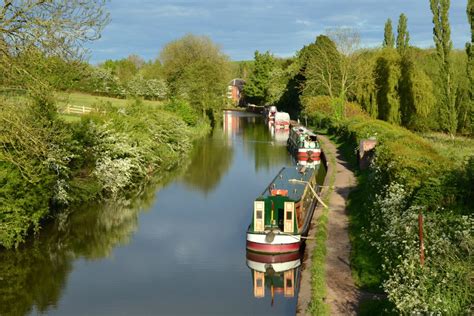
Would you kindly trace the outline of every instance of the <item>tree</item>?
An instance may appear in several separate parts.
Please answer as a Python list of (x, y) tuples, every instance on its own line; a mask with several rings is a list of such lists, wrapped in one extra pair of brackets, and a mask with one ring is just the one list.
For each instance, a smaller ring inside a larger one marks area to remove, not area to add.
[(440, 83), (442, 91), (441, 100), (440, 98), (438, 107), (439, 113), (439, 123), (441, 129), (452, 134), (456, 133), (457, 123), (457, 115), (455, 105), (455, 90), (452, 78), (452, 71), (451, 55), (452, 47), (451, 34), (448, 15), (449, 15), (450, 0), (430, 0), (430, 5), (433, 16), (434, 29), (433, 27), (434, 38), (437, 54), (438, 66), (440, 69)]
[(384, 29), (384, 36), (383, 47), (394, 48), (395, 44), (395, 40), (393, 32), (392, 23), (391, 19), (390, 18), (386, 21)]
[(378, 107), (378, 118), (394, 124), (400, 124), (401, 119), (400, 116), (400, 98), (398, 88), (400, 73), (400, 58), (398, 53), (392, 50), (384, 50), (376, 62), (375, 73), (376, 95)]
[[(474, 0), (468, 0), (467, 9), (468, 22), (470, 23), (471, 29), (471, 42), (466, 44), (466, 51), (468, 59), (467, 62), (467, 75), (470, 83), (469, 87), (469, 105), (466, 117), (465, 116), (465, 121), (470, 123), (474, 122), (474, 61)], [(470, 132), (474, 134), (474, 126), (471, 125)]]
[(408, 51), (401, 57), (401, 74), (398, 85), (398, 89), (400, 98), (400, 106), (401, 124), (410, 129), (419, 130), (423, 130), (427, 128), (425, 121), (432, 109), (435, 99), (433, 89), (433, 83), (425, 72), (419, 67), (413, 54)]
[(126, 84), (128, 82), (138, 73), (139, 69), (136, 62), (133, 61), (130, 57), (118, 60), (107, 60), (103, 63), (99, 65), (102, 68), (109, 70), (113, 76), (116, 76), (122, 84)]
[(306, 82), (303, 91), (305, 96), (329, 95), (332, 99), (339, 96), (341, 88), (341, 84), (340, 61), (341, 57), (333, 40), (331, 40), (327, 35), (319, 35), (316, 39), (315, 43), (308, 47), (307, 53), (307, 63), (305, 71)]
[(243, 91), (246, 99), (253, 103), (257, 104), (262, 105), (270, 101), (269, 95), (269, 91), (268, 91), (271, 78), (271, 74), (276, 65), (276, 61), (273, 55), (268, 51), (262, 54), (255, 50), (254, 61), (254, 68), (247, 81), (244, 87)]
[(169, 92), (169, 96), (177, 98), (181, 98), (189, 102), (196, 110), (202, 112), (203, 117), (208, 110), (216, 110), (224, 105), (224, 95), (226, 86), (230, 78), (230, 64), (227, 56), (223, 54), (218, 46), (212, 42), (210, 38), (205, 36), (197, 36), (189, 34), (177, 40), (168, 43), (162, 50), (160, 54), (160, 60), (163, 66), (163, 72), (168, 84)]
[(355, 85), (369, 70), (366, 64), (360, 58), (359, 50), (360, 46), (360, 34), (355, 30), (348, 28), (335, 28), (327, 31), (328, 36), (335, 42), (340, 56), (339, 69), (341, 77), (340, 78), (340, 89), (339, 98), (344, 102), (349, 98), (353, 97)]
[(399, 18), (399, 20), (397, 30), (397, 50), (402, 54), (406, 51), (409, 46), (409, 33), (407, 29), (407, 17), (402, 13)]
[(35, 74), (30, 66), (36, 62), (31, 60), (27, 63), (19, 62), (22, 57), (27, 56), (33, 51), (48, 57), (55, 56), (65, 60), (79, 59), (85, 54), (84, 43), (98, 39), (103, 28), (109, 20), (108, 15), (104, 10), (106, 0), (88, 1), (69, 1), (51, 0), (47, 1), (29, 0), (4, 0), (0, 10), (0, 70), (6, 76), (17, 78), (20, 76), (25, 78), (25, 86), (36, 93), (49, 93), (50, 89), (42, 79), (41, 74)]

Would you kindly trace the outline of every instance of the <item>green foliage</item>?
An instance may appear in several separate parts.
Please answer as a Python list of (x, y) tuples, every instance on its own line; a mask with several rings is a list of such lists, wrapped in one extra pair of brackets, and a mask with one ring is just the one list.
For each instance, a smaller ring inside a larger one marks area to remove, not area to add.
[(376, 76), (375, 81), (377, 92), (376, 96), (378, 107), (378, 118), (394, 124), (400, 124), (400, 98), (398, 92), (398, 86), (400, 75), (400, 58), (396, 51), (392, 49), (385, 49), (377, 59), (375, 68)]
[(163, 109), (170, 112), (175, 113), (182, 118), (185, 123), (190, 126), (196, 126), (199, 118), (197, 112), (191, 106), (188, 102), (181, 100), (174, 99), (165, 103)]
[(230, 80), (230, 64), (227, 57), (221, 52), (220, 48), (207, 37), (203, 36), (187, 35), (166, 45), (160, 53), (160, 57), (163, 67), (163, 72), (168, 83), (169, 93), (171, 97), (182, 99), (190, 103), (196, 110), (204, 115), (207, 111), (211, 111), (221, 109), (224, 104), (223, 96), (227, 85)]
[(276, 61), (274, 57), (270, 52), (260, 53), (256, 50), (254, 60), (253, 70), (248, 79), (244, 87), (244, 93), (245, 97), (249, 102), (254, 103), (258, 105), (263, 105), (269, 102), (269, 89), (270, 81), (272, 78), (272, 72), (275, 67)]
[(319, 35), (316, 39), (315, 43), (311, 45), (306, 49), (304, 59), (305, 57), (306, 66), (304, 74), (306, 80), (303, 91), (303, 95), (309, 95), (313, 96), (318, 95), (327, 95), (332, 98), (337, 97), (341, 94), (341, 61), (341, 57), (337, 49), (335, 42), (325, 35)]
[(433, 108), (435, 101), (433, 89), (433, 84), (430, 79), (418, 65), (412, 52), (408, 49), (401, 58), (401, 76), (399, 80), (399, 86), (401, 122), (402, 125), (412, 130), (422, 130), (427, 129), (427, 125), (426, 121)]
[(100, 112), (86, 116), (78, 123), (65, 124), (58, 116), (49, 116), (42, 110), (41, 104), (13, 104), (3, 101), (0, 110), (1, 129), (0, 174), (0, 245), (7, 248), (17, 247), (32, 229), (38, 231), (41, 221), (70, 206), (99, 198), (114, 198), (139, 190), (144, 180), (150, 179), (152, 175), (160, 175), (174, 168), (184, 161), (181, 157), (188, 154), (191, 148), (191, 141), (203, 126), (195, 124), (192, 130), (180, 116), (190, 119), (189, 106), (176, 106), (176, 114), (161, 110), (154, 106), (135, 101), (125, 106), (113, 106), (109, 103), (96, 104)]
[(441, 129), (452, 134), (456, 133), (457, 127), (457, 115), (455, 105), (455, 88), (453, 80), (452, 58), (451, 55), (452, 47), (451, 34), (449, 22), (449, 14), (450, 0), (430, 0), (430, 5), (433, 16), (433, 20), (434, 26), (433, 30), (438, 62), (440, 81), (442, 92), (441, 97), (438, 103), (439, 113), (439, 120)]
[[(356, 116), (344, 121), (334, 121), (330, 117), (325, 121), (331, 132), (337, 134), (354, 150), (362, 138), (375, 137), (378, 141), (372, 166), (359, 177), (359, 188), (351, 194), (349, 207), (351, 214), (351, 239), (354, 243), (352, 256), (356, 279), (360, 286), (373, 288), (380, 284), (388, 295), (389, 301), (394, 305), (399, 313), (432, 313), (465, 314), (472, 301), (472, 284), (468, 281), (473, 260), (467, 259), (474, 242), (469, 228), (473, 222), (471, 201), (472, 179), (474, 159), (470, 158), (465, 164), (452, 163), (452, 159), (444, 157), (425, 140), (404, 129), (381, 121)], [(418, 214), (421, 210), (424, 214), (425, 244), (425, 266), (419, 267)]]
[(361, 52), (359, 56), (360, 60), (364, 62), (369, 70), (365, 75), (360, 77), (360, 78), (356, 83), (354, 91), (354, 100), (358, 102), (365, 111), (370, 117), (374, 118), (378, 117), (377, 91), (375, 67), (377, 60), (379, 52), (372, 50), (366, 50)]
[(399, 18), (399, 20), (397, 30), (397, 43), (396, 47), (402, 56), (409, 47), (409, 33), (407, 27), (407, 17), (402, 13)]
[(137, 64), (128, 58), (118, 60), (107, 60), (102, 64), (99, 65), (99, 67), (108, 70), (112, 76), (117, 77), (120, 82), (125, 83), (129, 81), (138, 73), (138, 69)]
[(394, 48), (395, 46), (395, 40), (393, 32), (392, 22), (391, 19), (387, 19), (387, 20), (384, 27), (384, 40), (382, 45), (383, 47)]

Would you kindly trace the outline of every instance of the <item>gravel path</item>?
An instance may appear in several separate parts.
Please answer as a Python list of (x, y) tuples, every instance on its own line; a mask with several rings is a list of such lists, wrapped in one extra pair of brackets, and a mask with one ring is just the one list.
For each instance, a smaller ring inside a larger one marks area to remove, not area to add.
[(362, 294), (355, 285), (352, 277), (350, 263), (350, 255), (351, 247), (349, 237), (349, 222), (346, 210), (346, 203), (350, 190), (356, 186), (356, 180), (352, 171), (348, 168), (348, 164), (341, 156), (337, 148), (324, 136), (318, 136), (323, 139), (326, 149), (334, 154), (336, 158), (336, 176), (334, 185), (335, 187), (330, 197), (329, 202), (330, 210), (328, 224), (328, 237), (326, 245), (327, 249), (326, 264), (327, 300), (325, 301), (329, 304), (332, 315), (356, 315), (358, 304)]
[[(329, 198), (329, 217), (327, 227), (328, 231), (326, 263), (326, 274), (327, 292), (326, 303), (329, 304), (331, 315), (355, 315), (357, 312), (357, 307), (362, 295), (358, 288), (356, 287), (352, 278), (350, 263), (350, 252), (351, 248), (349, 238), (348, 227), (349, 223), (346, 211), (346, 203), (349, 192), (356, 184), (356, 180), (353, 172), (349, 170), (347, 163), (344, 161), (335, 145), (326, 137), (322, 135), (317, 135), (324, 142), (326, 153), (332, 153), (336, 158), (336, 176), (334, 185), (335, 187)], [(314, 241), (308, 240), (302, 270), (302, 274), (298, 299), (297, 315), (307, 315), (306, 311), (311, 299), (311, 254), (314, 248)], [(321, 212), (318, 205), (313, 221), (309, 236), (315, 236), (314, 223)], [(328, 176), (331, 174), (328, 169)], [(331, 156), (327, 154), (328, 159)]]

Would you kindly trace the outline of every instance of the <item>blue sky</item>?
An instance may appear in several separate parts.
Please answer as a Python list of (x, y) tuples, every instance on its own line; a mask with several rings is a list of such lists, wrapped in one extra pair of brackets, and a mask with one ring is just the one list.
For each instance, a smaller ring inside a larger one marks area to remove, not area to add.
[[(268, 50), (278, 56), (291, 56), (303, 46), (313, 41), (317, 35), (332, 27), (352, 27), (360, 31), (363, 46), (377, 46), (382, 42), (384, 24), (387, 18), (392, 18), (395, 30), (399, 14), (403, 12), (407, 15), (411, 44), (423, 47), (433, 46), (432, 33), (432, 16), (429, 7), (429, 0), (260, 0), (241, 0), (237, 1), (221, 0), (112, 0), (107, 4), (111, 17), (111, 21), (104, 31), (101, 39), (88, 45), (90, 49), (90, 62), (96, 63), (109, 59), (123, 58), (131, 54), (138, 54), (147, 60), (156, 58), (164, 45), (168, 42), (189, 33), (208, 36), (222, 47), (223, 51), (233, 60), (252, 59), (255, 50), (264, 51)], [(451, 0), (450, 20), (453, 44), (457, 48), (463, 48), (470, 37), (470, 29), (467, 22), (466, 11), (467, 0)]]

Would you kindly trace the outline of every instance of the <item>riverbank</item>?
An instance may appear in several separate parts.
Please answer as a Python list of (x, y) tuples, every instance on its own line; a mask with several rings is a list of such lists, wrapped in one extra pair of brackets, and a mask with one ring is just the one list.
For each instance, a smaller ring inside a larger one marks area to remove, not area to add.
[[(370, 299), (361, 304), (360, 314), (366, 315), (391, 312), (400, 313), (416, 310), (422, 312), (448, 311), (448, 313), (458, 314), (466, 310), (472, 300), (472, 287), (468, 281), (470, 262), (462, 258), (469, 257), (468, 245), (472, 244), (472, 237), (469, 233), (469, 223), (472, 219), (472, 180), (474, 159), (468, 155), (454, 161), (447, 159), (445, 154), (460, 144), (451, 140), (448, 150), (434, 142), (430, 142), (400, 127), (362, 116), (356, 116), (340, 120), (334, 120), (328, 117), (324, 120), (313, 120), (314, 124), (327, 129), (332, 138), (337, 141), (345, 157), (353, 157), (360, 140), (369, 137), (375, 137), (378, 141), (371, 167), (365, 170), (356, 170), (358, 184), (348, 197), (348, 209), (350, 217), (351, 265), (355, 283), (359, 288), (372, 292), (386, 294), (364, 295), (363, 299)], [(420, 261), (420, 248), (418, 219), (423, 216), (423, 230), (430, 233), (424, 234), (424, 262)], [(458, 148), (458, 153), (468, 151)], [(370, 300), (371, 296), (376, 296), (374, 300)]]
[(153, 177), (164, 177), (167, 172), (183, 165), (193, 146), (193, 140), (208, 133), (210, 129), (209, 123), (201, 119), (186, 102), (173, 101), (157, 107), (153, 104), (146, 104), (139, 100), (130, 100), (126, 103), (99, 102), (93, 106), (97, 110), (74, 121), (64, 120), (57, 112), (54, 104), (37, 104), (27, 99), (15, 100), (2, 99), (2, 106), (0, 112), (2, 149), (0, 153), (0, 245), (6, 248), (18, 247), (28, 235), (38, 232), (44, 223), (58, 216), (64, 211), (85, 203), (132, 196), (143, 190), (143, 186)]

